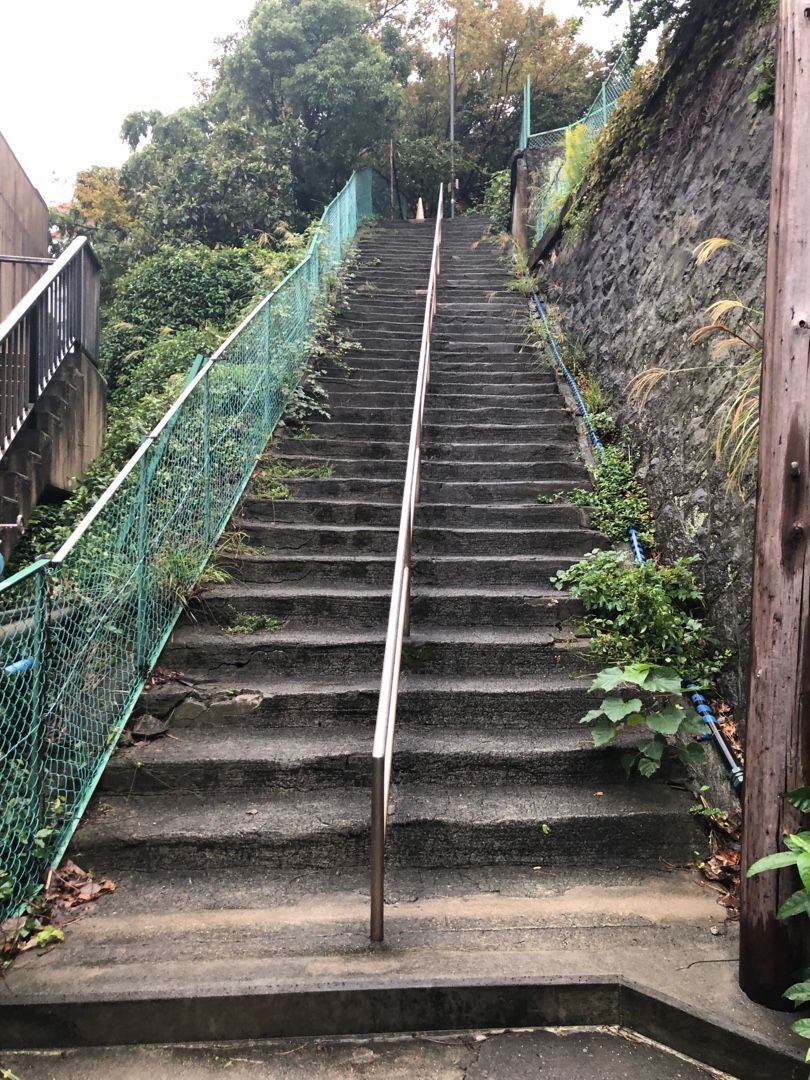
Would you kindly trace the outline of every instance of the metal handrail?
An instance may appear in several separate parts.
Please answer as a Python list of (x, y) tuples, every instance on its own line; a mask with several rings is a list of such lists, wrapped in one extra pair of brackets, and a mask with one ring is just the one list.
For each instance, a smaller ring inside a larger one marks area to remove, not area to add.
[(101, 267), (86, 237), (75, 239), (0, 324), (0, 455), (5, 453), (52, 377), (69, 354), (79, 348), (95, 363), (98, 351), (98, 315)]
[(434, 239), (422, 335), (392, 591), (372, 759), (371, 842), (371, 941), (382, 942), (384, 934), (384, 860), (402, 646), (409, 629), (411, 570), (411, 550), (416, 506), (418, 501), (421, 465), (421, 443), (427, 386), (430, 378), (431, 331), (436, 308), (437, 283), (440, 267), (444, 189), (443, 183), (439, 191)]

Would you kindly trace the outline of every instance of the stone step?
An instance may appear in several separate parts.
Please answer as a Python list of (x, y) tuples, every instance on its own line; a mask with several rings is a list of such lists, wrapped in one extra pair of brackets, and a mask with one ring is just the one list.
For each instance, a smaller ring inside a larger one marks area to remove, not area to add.
[[(539, 426), (561, 422), (567, 418), (562, 397), (556, 398), (552, 407), (495, 405), (475, 408), (444, 407), (440, 398), (435, 397), (425, 404), (425, 425), (449, 423), (466, 424), (515, 422), (524, 425), (535, 423)], [(335, 424), (345, 423), (376, 424), (384, 423), (408, 425), (412, 418), (413, 406), (398, 409), (392, 406), (387, 408), (344, 405), (329, 406)]]
[[(503, 528), (509, 526), (539, 528), (545, 526), (579, 528), (588, 525), (586, 508), (562, 503), (532, 503), (525, 504), (466, 505), (457, 503), (439, 503), (419, 504), (417, 524), (424, 527), (468, 527), (475, 526)], [(242, 514), (255, 522), (293, 523), (316, 522), (320, 524), (399, 526), (402, 501), (376, 502), (327, 499), (275, 500), (252, 498), (248, 496), (242, 502)]]
[[(537, 409), (560, 408), (564, 403), (556, 387), (544, 391), (535, 389), (528, 392), (524, 389), (513, 389), (507, 384), (488, 393), (477, 393), (468, 388), (455, 390), (431, 385), (426, 403), (426, 410), (443, 409), (471, 409), (524, 408), (530, 411)], [(334, 413), (338, 408), (353, 409), (361, 405), (365, 409), (391, 409), (397, 412), (414, 410), (414, 387), (405, 387), (396, 391), (378, 391), (365, 384), (361, 387), (348, 385), (344, 390), (329, 390), (329, 407)]]
[[(583, 485), (589, 483), (588, 474), (582, 465), (569, 459), (560, 460), (563, 454), (542, 462), (482, 461), (445, 461), (433, 455), (422, 462), (422, 482), (472, 481), (489, 483), (499, 479), (506, 483), (560, 480), (575, 480)], [(278, 462), (293, 469), (314, 468), (324, 464), (331, 470), (331, 479), (367, 478), (376, 480), (391, 479), (403, 482), (407, 464), (404, 458), (383, 460), (375, 459), (324, 457), (301, 455), (284, 455)], [(294, 485), (294, 477), (288, 483)]]
[[(563, 787), (465, 785), (439, 787), (406, 785), (395, 789), (386, 845), (387, 863), (396, 866), (459, 868), (502, 864), (553, 867), (570, 865), (572, 851), (576, 849), (579, 863), (590, 868), (655, 867), (663, 857), (685, 865), (703, 834), (685, 809), (683, 795), (659, 784), (606, 785), (598, 797), (590, 784), (570, 784)], [(257, 795), (227, 792), (208, 794), (203, 815), (198, 794), (145, 794), (137, 798), (107, 794), (101, 805), (91, 806), (74, 841), (72, 855), (77, 861), (104, 868), (105, 875), (136, 868), (143, 871), (261, 866), (287, 869), (357, 867), (369, 860), (369, 792), (348, 788), (340, 791), (288, 792), (273, 790)]]
[[(222, 678), (226, 676), (250, 679), (262, 675), (288, 678), (321, 675), (377, 674), (381, 671), (385, 642), (385, 626), (379, 630), (281, 629), (274, 633), (231, 634), (209, 626), (183, 624), (177, 628), (164, 651), (161, 663), (192, 677)], [(499, 675), (505, 670), (517, 675), (579, 670), (584, 662), (578, 650), (562, 646), (560, 635), (548, 630), (495, 628), (432, 628), (424, 626), (413, 632), (403, 649), (403, 669), (421, 674), (446, 675), (473, 672), (483, 675)]]
[[(501, 463), (507, 461), (528, 463), (570, 459), (577, 451), (571, 441), (549, 441), (524, 443), (472, 442), (444, 443), (432, 442), (423, 449), (424, 464), (434, 461), (460, 461)], [(298, 456), (306, 456), (321, 462), (355, 458), (361, 452), (366, 461), (407, 460), (408, 442), (378, 442), (347, 439), (309, 438), (305, 439), (283, 438), (273, 447), (279, 457), (288, 460)]]
[[(223, 725), (262, 732), (279, 728), (300, 729), (305, 735), (324, 729), (358, 726), (369, 733), (373, 732), (380, 690), (380, 676), (378, 672), (363, 675), (349, 674), (342, 678), (317, 675), (306, 679), (257, 676), (248, 680), (239, 673), (232, 677), (164, 682), (144, 692), (139, 708), (156, 716), (168, 717), (172, 734), (184, 729), (222, 733)], [(433, 676), (403, 671), (398, 705), (398, 732), (405, 733), (422, 728), (433, 728), (447, 733), (458, 727), (486, 732), (525, 731), (533, 735), (571, 732), (582, 733), (581, 718), (595, 704), (595, 696), (588, 691), (590, 680), (573, 678), (560, 672), (536, 672), (527, 677)]]
[[(538, 479), (510, 481), (495, 479), (472, 480), (468, 482), (446, 479), (431, 479), (426, 470), (420, 485), (422, 505), (433, 502), (448, 503), (490, 504), (501, 502), (512, 503), (523, 501), (535, 503), (538, 495), (555, 495), (563, 491), (579, 489), (590, 481), (585, 466), (561, 463), (555, 471), (555, 479), (542, 478), (543, 466), (534, 467), (538, 475)], [(368, 497), (373, 502), (401, 502), (403, 490), (404, 464), (401, 477), (394, 479), (379, 479), (367, 477), (338, 477), (331, 479), (286, 479), (282, 482), (287, 486), (293, 498), (301, 500), (308, 498), (322, 499), (330, 497), (358, 500)]]
[[(174, 727), (172, 739), (162, 738), (115, 752), (98, 788), (101, 793), (131, 796), (223, 792), (253, 792), (260, 801), (268, 790), (283, 791), (371, 788), (371, 723), (325, 729), (277, 728), (270, 731), (241, 726), (230, 720), (221, 730)], [(582, 729), (548, 733), (520, 730), (496, 732), (458, 726), (452, 729), (424, 727), (398, 731), (396, 743), (396, 781), (398, 785), (477, 785), (510, 786), (587, 784), (596, 787), (625, 782), (621, 755), (644, 738), (632, 732), (608, 750), (595, 748), (588, 732)]]
[[(424, 526), (417, 522), (414, 539), (414, 552), (418, 555), (461, 555), (474, 556), (497, 555), (505, 556), (522, 555), (565, 556), (581, 558), (586, 552), (605, 545), (605, 539), (590, 530), (582, 528), (436, 528)], [(350, 553), (367, 555), (393, 553), (396, 548), (398, 527), (372, 526), (294, 524), (241, 518), (237, 523), (250, 544), (260, 544), (275, 551), (301, 555)]]
[[(190, 612), (199, 625), (240, 626), (251, 616), (272, 617), (286, 630), (317, 628), (386, 628), (391, 600), (391, 585), (375, 588), (363, 585), (324, 587), (298, 583), (288, 586), (260, 585), (250, 582), (208, 587), (190, 604)], [(512, 627), (559, 626), (582, 615), (581, 604), (547, 586), (542, 590), (526, 586), (478, 588), (472, 591), (470, 587), (427, 587), (420, 584), (412, 589), (410, 610), (413, 624), (460, 628), (469, 625), (484, 627)], [(240, 632), (239, 637), (248, 642), (250, 634)]]
[[(218, 557), (217, 564), (233, 576), (233, 580), (274, 583), (302, 583), (310, 585), (330, 583), (355, 583), (392, 588), (394, 557), (393, 546), (388, 554), (306, 554), (300, 555), (257, 549), (248, 554)], [(547, 586), (556, 572), (573, 564), (580, 556), (573, 554), (535, 555), (415, 556), (413, 560), (414, 581), (423, 585), (520, 586), (524, 587)], [(262, 536), (260, 526), (253, 526), (256, 538)], [(244, 522), (245, 528), (251, 528), (250, 522)]]
[[(469, 442), (479, 438), (482, 442), (522, 443), (546, 439), (575, 443), (576, 433), (569, 417), (566, 423), (564, 410), (560, 410), (561, 420), (557, 423), (509, 424), (496, 422), (488, 423), (452, 423), (426, 422), (423, 429), (423, 444), (427, 449), (432, 443)], [(356, 423), (329, 421), (310, 421), (307, 426), (310, 432), (316, 436), (377, 441), (386, 440), (409, 443), (410, 424), (382, 423)]]

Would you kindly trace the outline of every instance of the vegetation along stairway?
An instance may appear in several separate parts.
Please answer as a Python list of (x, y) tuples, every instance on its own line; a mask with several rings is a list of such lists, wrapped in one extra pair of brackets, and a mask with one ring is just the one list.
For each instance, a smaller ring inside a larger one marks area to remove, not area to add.
[[(382, 225), (364, 236), (339, 322), (354, 345), (326, 379), (332, 418), (311, 421), (303, 437), (281, 436), (272, 453), (297, 470), (274, 499), (260, 473), (232, 523), (237, 541), (217, 563), (231, 578), (208, 587), (163, 654), (160, 681), (144, 695), (143, 711), (169, 722), (168, 736), (118, 750), (73, 844), (76, 861), (117, 882), (116, 894), (72, 929), (66, 945), (33, 963), (24, 954), (8, 977), (15, 1003), (112, 1001), (118, 993), (165, 1003), (149, 1017), (150, 1040), (221, 1035), (216, 1012), (177, 1015), (165, 1002), (295, 984), (319, 986), (348, 978), (480, 972), (486, 949), (517, 973), (527, 952), (545, 955), (554, 974), (592, 971), (596, 949), (613, 956), (637, 947), (674, 950), (717, 911), (686, 874), (673, 873), (701, 842), (681, 793), (657, 782), (626, 782), (617, 749), (596, 750), (578, 720), (589, 707), (588, 680), (574, 636), (577, 606), (550, 586), (550, 576), (602, 542), (578, 506), (537, 503), (537, 496), (587, 483), (573, 421), (552, 373), (524, 345), (526, 308), (478, 217), (446, 223), (424, 437), (425, 458), (416, 528), (411, 636), (405, 646), (388, 843), (388, 943), (391, 954), (367, 949), (371, 748), (433, 231), (429, 222)], [(88, 1034), (74, 1010), (68, 1039), (104, 1039), (104, 1032)], [(236, 1034), (262, 1034), (246, 1005)]]

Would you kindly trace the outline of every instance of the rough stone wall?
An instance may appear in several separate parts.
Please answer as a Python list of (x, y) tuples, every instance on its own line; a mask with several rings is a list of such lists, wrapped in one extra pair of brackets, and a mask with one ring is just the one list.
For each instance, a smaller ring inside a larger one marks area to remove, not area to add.
[[(698, 554), (711, 619), (737, 654), (737, 665), (724, 689), (738, 706), (744, 699), (753, 533), (753, 501), (726, 493), (724, 469), (714, 461), (715, 412), (728, 384), (728, 369), (709, 369), (707, 345), (689, 345), (689, 334), (705, 323), (704, 308), (719, 297), (735, 296), (762, 310), (772, 139), (772, 114), (759, 110), (747, 99), (757, 83), (756, 67), (774, 45), (771, 25), (737, 31), (708, 65), (687, 53), (668, 75), (669, 94), (659, 94), (649, 142), (622, 178), (612, 182), (592, 222), (573, 242), (565, 236), (540, 273), (545, 289), (558, 304), (570, 338), (579, 344), (609, 395), (622, 433), (640, 454), (639, 476), (645, 483), (658, 524), (659, 546), (667, 559)], [(634, 374), (652, 365), (683, 366), (694, 369), (687, 375), (658, 384), (643, 412), (630, 407), (625, 387)], [(725, 236), (742, 246), (722, 251), (698, 268), (691, 252), (701, 242), (713, 236)]]

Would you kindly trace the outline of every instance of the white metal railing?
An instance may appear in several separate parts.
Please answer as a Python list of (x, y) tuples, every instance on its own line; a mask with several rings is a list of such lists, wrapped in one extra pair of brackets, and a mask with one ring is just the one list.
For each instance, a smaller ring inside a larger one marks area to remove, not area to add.
[(411, 571), (411, 552), (415, 513), (419, 492), (421, 464), (421, 444), (427, 386), (430, 376), (431, 331), (436, 308), (436, 296), (440, 262), (444, 189), (442, 184), (439, 190), (433, 247), (420, 352), (391, 599), (372, 759), (371, 842), (371, 941), (382, 942), (384, 934), (384, 879), (385, 849), (402, 647), (409, 630)]
[(98, 351), (98, 314), (100, 287), (100, 270), (98, 261), (86, 237), (77, 237), (0, 324), (0, 455), (4, 454), (58, 368), (72, 351), (79, 348), (95, 363)]

